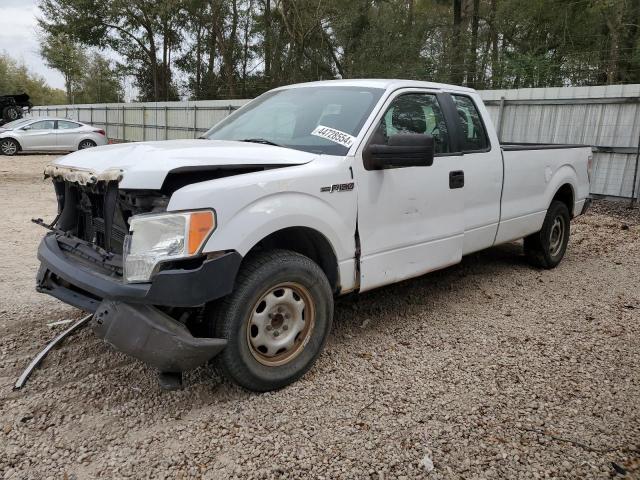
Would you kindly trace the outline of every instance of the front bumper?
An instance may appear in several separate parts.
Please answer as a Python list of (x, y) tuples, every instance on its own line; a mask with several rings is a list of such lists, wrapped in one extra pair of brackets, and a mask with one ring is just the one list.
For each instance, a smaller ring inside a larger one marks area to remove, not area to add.
[(37, 290), (42, 293), (46, 293), (74, 306), (90, 312), (95, 312), (103, 299), (113, 300), (130, 303), (177, 307), (195, 307), (229, 294), (232, 290), (236, 275), (242, 260), (241, 255), (236, 252), (227, 253), (215, 258), (204, 260), (199, 266), (190, 269), (184, 268), (163, 270), (154, 275), (151, 283), (126, 284), (120, 278), (101, 271), (86, 264), (79, 261), (61, 249), (58, 240), (59, 234), (49, 233), (42, 239), (38, 251), (38, 258), (41, 263), (37, 279)]
[(190, 268), (175, 268), (161, 271), (152, 278), (152, 282), (143, 284), (125, 284), (120, 277), (99, 268), (99, 264), (80, 260), (60, 246), (60, 234), (50, 233), (43, 238), (38, 250), (38, 257), (41, 263), (37, 279), (37, 291), (48, 294), (76, 307), (94, 313), (92, 324), (95, 334), (119, 350), (139, 359), (163, 372), (178, 372), (193, 368), (205, 362), (220, 352), (226, 344), (226, 340), (220, 339), (193, 337), (185, 326), (160, 310), (157, 306), (184, 307), (197, 307), (231, 293), (242, 258), (237, 252), (226, 253), (218, 257), (204, 260), (197, 266)]
[(226, 339), (193, 337), (186, 327), (158, 309), (148, 305), (138, 304), (130, 304), (104, 300), (94, 315), (91, 325), (96, 335), (120, 351), (138, 359), (162, 372), (180, 372), (194, 368), (206, 362), (222, 351), (226, 344)]

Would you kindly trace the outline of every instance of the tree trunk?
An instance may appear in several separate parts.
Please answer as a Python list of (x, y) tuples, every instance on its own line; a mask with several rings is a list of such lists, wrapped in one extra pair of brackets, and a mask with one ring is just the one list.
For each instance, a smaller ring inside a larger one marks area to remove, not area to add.
[(450, 72), (451, 83), (458, 85), (462, 83), (464, 77), (463, 52), (461, 52), (462, 36), (462, 30), (461, 26), (462, 22), (462, 0), (453, 0), (453, 21), (452, 44), (452, 61), (450, 67), (451, 71)]
[(264, 15), (264, 74), (266, 83), (269, 88), (272, 84), (271, 75), (271, 57), (272, 39), (271, 16), (271, 0), (265, 0)]
[(195, 100), (199, 100), (200, 98), (202, 87), (201, 89), (202, 77), (201, 67), (202, 61), (202, 24), (199, 18), (198, 23), (196, 34), (196, 73), (195, 71), (196, 78), (196, 82), (194, 90), (194, 94)]
[(502, 83), (501, 75), (499, 71), (499, 49), (497, 21), (497, 0), (491, 0), (490, 15), (490, 27), (491, 49), (491, 87), (495, 89), (500, 87)]
[(469, 87), (477, 88), (477, 53), (478, 39), (479, 17), (480, 0), (473, 0), (473, 11), (471, 33), (471, 42), (469, 52), (469, 65), (467, 82)]

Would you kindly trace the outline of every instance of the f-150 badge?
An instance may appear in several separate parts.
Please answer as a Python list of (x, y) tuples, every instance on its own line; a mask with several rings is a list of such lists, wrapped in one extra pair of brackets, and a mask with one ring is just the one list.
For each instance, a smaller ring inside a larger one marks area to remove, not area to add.
[(354, 189), (354, 183), (352, 182), (350, 183), (340, 184), (336, 184), (329, 186), (325, 187), (321, 187), (321, 192), (332, 193), (336, 192), (351, 191)]

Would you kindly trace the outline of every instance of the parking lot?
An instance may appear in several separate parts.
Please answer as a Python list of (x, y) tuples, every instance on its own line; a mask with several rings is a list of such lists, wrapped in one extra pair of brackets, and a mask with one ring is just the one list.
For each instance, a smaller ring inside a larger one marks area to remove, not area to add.
[(555, 271), (534, 270), (525, 263), (520, 244), (508, 244), (468, 257), (459, 265), (434, 274), (337, 301), (333, 333), (318, 363), (302, 380), (283, 390), (264, 394), (249, 393), (221, 380), (212, 366), (188, 373), (183, 391), (161, 392), (153, 371), (103, 344), (87, 329), (68, 340), (48, 357), (21, 392), (11, 391), (15, 378), (49, 339), (66, 327), (46, 324), (82, 316), (81, 312), (35, 292), (36, 250), (44, 229), (30, 222), (34, 216), (52, 220), (57, 206), (50, 182), (42, 180), (42, 169), (56, 156), (22, 155), (12, 158), (0, 157), (0, 428), (0, 470), (6, 478), (87, 478), (92, 476), (147, 478), (461, 478), (604, 478), (625, 472), (628, 478), (640, 478), (640, 215), (623, 204), (598, 201), (587, 215), (574, 221), (567, 257)]

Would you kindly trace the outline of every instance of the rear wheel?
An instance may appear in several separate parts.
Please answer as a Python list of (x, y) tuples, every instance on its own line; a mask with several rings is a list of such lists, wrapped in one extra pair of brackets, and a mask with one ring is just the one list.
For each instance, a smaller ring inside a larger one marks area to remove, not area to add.
[(21, 113), (19, 108), (15, 106), (8, 106), (3, 109), (2, 113), (2, 117), (8, 122), (16, 120), (20, 118), (21, 117)]
[(333, 315), (333, 297), (329, 282), (320, 267), (307, 257), (288, 250), (275, 250), (247, 259), (238, 275), (233, 293), (211, 306), (209, 319), (212, 336), (226, 339), (228, 343), (222, 353), (216, 359), (223, 373), (234, 382), (250, 390), (267, 391), (281, 388), (295, 381), (311, 368), (325, 344), (329, 334)]
[(20, 148), (18, 143), (12, 139), (2, 139), (0, 142), (0, 150), (3, 155), (13, 156), (13, 155), (17, 154)]
[(546, 214), (542, 229), (538, 232), (529, 236), (524, 239), (524, 250), (530, 262), (535, 266), (548, 269), (555, 268), (560, 262), (564, 256), (567, 248), (570, 234), (570, 216), (568, 208), (563, 202), (557, 201), (553, 201)]
[(90, 140), (84, 140), (80, 142), (78, 149), (80, 150), (89, 148), (96, 147), (97, 145), (94, 141)]

